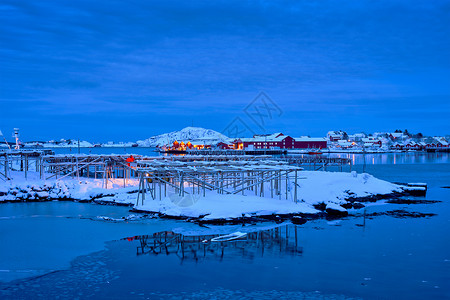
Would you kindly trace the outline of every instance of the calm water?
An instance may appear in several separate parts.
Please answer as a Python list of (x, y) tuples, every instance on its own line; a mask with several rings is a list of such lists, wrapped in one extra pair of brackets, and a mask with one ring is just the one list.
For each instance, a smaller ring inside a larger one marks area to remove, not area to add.
[[(353, 216), (337, 221), (315, 220), (301, 226), (268, 223), (246, 226), (215, 226), (207, 228), (183, 222), (153, 219), (139, 219), (131, 221), (101, 221), (97, 216), (106, 216), (116, 219), (130, 215), (127, 208), (65, 202), (0, 204), (0, 282), (0, 294), (2, 298), (54, 298), (58, 296), (66, 298), (142, 298), (209, 299), (213, 298), (300, 299), (450, 299), (450, 239), (448, 235), (450, 227), (450, 190), (442, 187), (450, 185), (450, 162), (447, 154), (407, 154), (355, 156), (357, 172), (364, 170), (376, 176), (390, 181), (413, 182), (428, 182), (429, 189), (426, 199), (442, 201), (434, 204), (413, 204), (409, 205), (389, 204), (369, 206), (365, 210), (355, 211)], [(202, 243), (207, 235), (239, 231), (251, 232), (244, 241), (220, 244)], [(437, 214), (422, 218), (399, 217), (395, 215), (370, 216), (374, 212), (385, 213), (396, 210)], [(151, 248), (160, 238), (172, 241), (162, 247)], [(148, 246), (139, 248), (145, 242)]]

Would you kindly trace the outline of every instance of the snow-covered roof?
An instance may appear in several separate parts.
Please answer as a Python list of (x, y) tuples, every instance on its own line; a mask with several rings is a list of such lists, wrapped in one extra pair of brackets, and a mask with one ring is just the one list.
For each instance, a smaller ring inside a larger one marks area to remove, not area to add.
[(395, 133), (390, 133), (390, 135), (396, 138), (403, 137), (404, 135), (404, 134), (400, 132), (399, 133), (393, 132)]
[(323, 142), (328, 140), (325, 138), (318, 138), (304, 137), (300, 137), (298, 138), (294, 138), (295, 141), (302, 142)]
[(280, 132), (277, 133), (276, 133), (265, 135), (254, 135), (254, 138), (257, 138), (268, 139), (266, 140), (270, 139), (274, 139), (278, 137), (284, 136), (284, 134)]
[(367, 143), (373, 143), (379, 141), (373, 138), (362, 138), (361, 141)]
[(284, 140), (284, 139), (289, 136), (282, 135), (282, 136), (275, 137), (275, 135), (272, 135), (268, 136), (256, 136), (253, 138), (241, 138), (237, 140), (241, 140), (243, 142), (278, 142)]

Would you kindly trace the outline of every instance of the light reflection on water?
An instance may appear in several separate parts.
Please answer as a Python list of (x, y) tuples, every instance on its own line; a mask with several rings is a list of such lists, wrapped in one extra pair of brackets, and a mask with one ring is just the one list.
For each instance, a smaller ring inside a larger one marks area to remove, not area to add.
[(363, 163), (376, 165), (383, 164), (415, 164), (443, 164), (450, 163), (449, 153), (444, 153), (440, 152), (435, 153), (419, 152), (404, 152), (402, 153), (390, 153), (368, 154), (359, 154), (341, 153), (337, 153), (323, 154), (326, 156), (332, 157), (347, 158), (351, 159), (354, 165), (365, 164)]

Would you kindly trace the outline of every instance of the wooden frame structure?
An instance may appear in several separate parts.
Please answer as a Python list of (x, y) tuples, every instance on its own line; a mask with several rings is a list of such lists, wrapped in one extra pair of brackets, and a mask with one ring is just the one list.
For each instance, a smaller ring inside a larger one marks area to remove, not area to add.
[[(301, 169), (296, 167), (309, 167), (314, 170), (325, 169), (330, 166), (339, 166), (341, 172), (344, 165), (348, 165), (352, 168), (350, 159), (315, 156), (308, 157), (294, 156), (273, 157), (269, 155), (197, 155), (144, 157), (140, 155), (134, 155), (136, 162), (131, 164), (126, 161), (130, 155), (87, 155), (83, 154), (49, 155), (49, 150), (20, 150), (18, 151), (0, 151), (0, 180), (10, 180), (10, 171), (23, 171), (27, 180), (29, 171), (39, 172), (39, 179), (62, 179), (68, 177), (80, 179), (80, 177), (99, 179), (103, 179), (103, 187), (108, 188), (108, 182), (112, 179), (122, 178), (125, 187), (131, 178), (139, 178), (139, 190), (138, 199), (145, 200), (145, 194), (149, 191), (152, 199), (161, 198), (164, 190), (164, 196), (167, 196), (167, 187), (171, 188), (182, 197), (186, 194), (205, 194), (207, 190), (214, 190), (221, 194), (230, 194), (254, 192), (255, 195), (263, 196), (270, 191), (271, 197), (285, 195), (287, 199), (291, 184), (289, 176), (295, 173), (294, 182), (298, 180), (297, 171)], [(292, 199), (297, 200), (295, 183), (295, 194)], [(270, 183), (270, 187), (264, 187)]]
[[(52, 179), (50, 178), (62, 179), (66, 177), (78, 178), (83, 177), (87, 178), (102, 179), (104, 180), (103, 185), (107, 189), (109, 180), (115, 178), (123, 178), (124, 187), (130, 178), (136, 177), (137, 173), (135, 173), (134, 167), (125, 160), (131, 155), (81, 155), (56, 155), (46, 156), (42, 158), (43, 162), (43, 166), (46, 173), (51, 173), (50, 177), (45, 175), (43, 179)], [(134, 159), (140, 159), (143, 157), (137, 154)]]
[(253, 194), (264, 198), (265, 193), (270, 193), (271, 198), (277, 197), (280, 199), (284, 196), (287, 200), (290, 194), (293, 201), (297, 202), (298, 173), (302, 168), (290, 165), (286, 162), (275, 160), (239, 160), (217, 161), (208, 159), (197, 161), (163, 160), (157, 159), (150, 161), (138, 161), (140, 167), (135, 170), (139, 175), (139, 189), (136, 206), (140, 199), (143, 206), (147, 194), (149, 193), (152, 200), (160, 199), (167, 197), (169, 188), (181, 198), (187, 194), (206, 197), (206, 191), (214, 191), (220, 194)]
[(50, 153), (49, 150), (18, 150), (0, 151), (0, 179), (5, 180), (11, 180), (11, 171), (19, 171), (23, 172), (26, 179), (28, 178), (28, 174), (30, 171), (39, 172), (40, 176), (43, 174), (42, 157), (46, 154)]

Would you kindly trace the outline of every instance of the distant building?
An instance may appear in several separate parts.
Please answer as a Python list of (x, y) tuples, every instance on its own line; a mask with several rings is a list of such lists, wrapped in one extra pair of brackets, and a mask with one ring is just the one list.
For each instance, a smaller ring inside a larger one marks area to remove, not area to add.
[(355, 133), (357, 134), (350, 135), (348, 136), (350, 141), (353, 142), (361, 142), (363, 138), (366, 138), (367, 137), (366, 134), (362, 133)]
[(402, 141), (406, 138), (408, 138), (408, 136), (403, 134), (402, 132), (394, 132), (389, 134), (389, 138), (393, 141)]
[(360, 141), (362, 142), (364, 147), (370, 147), (374, 148), (375, 147), (381, 147), (382, 145), (382, 141), (378, 139), (374, 139), (373, 137), (368, 137), (370, 138), (364, 138)]
[(295, 138), (285, 135), (281, 133), (277, 133), (269, 135), (256, 135), (252, 138), (240, 138), (233, 141), (233, 148), (240, 150), (244, 149), (248, 150), (259, 149), (309, 149), (307, 148), (316, 149), (322, 149), (327, 148), (327, 140), (324, 138), (311, 138), (307, 137)]
[(345, 139), (344, 137), (348, 135), (343, 131), (330, 131), (327, 133), (327, 137), (329, 141), (333, 142), (337, 142), (337, 141)]

